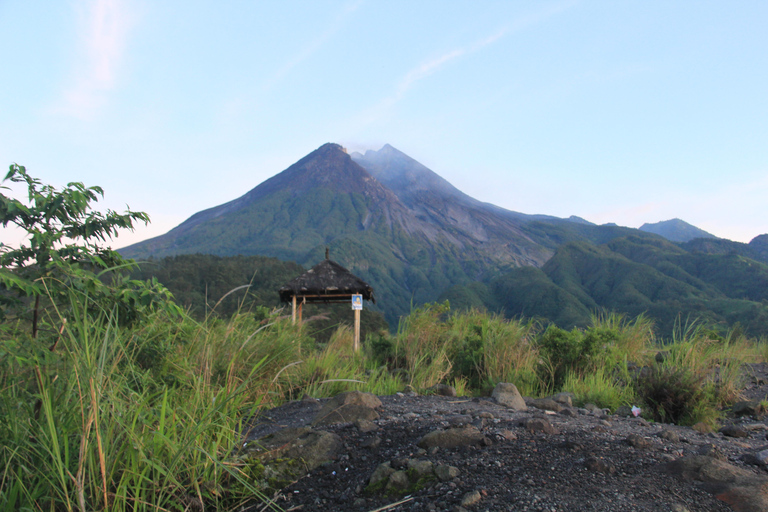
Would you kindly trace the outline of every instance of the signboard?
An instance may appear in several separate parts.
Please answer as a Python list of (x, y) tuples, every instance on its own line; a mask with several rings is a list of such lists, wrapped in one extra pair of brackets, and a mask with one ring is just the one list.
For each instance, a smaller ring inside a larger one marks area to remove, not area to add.
[(362, 310), (363, 308), (363, 298), (361, 294), (356, 294), (352, 295), (352, 309), (355, 310)]

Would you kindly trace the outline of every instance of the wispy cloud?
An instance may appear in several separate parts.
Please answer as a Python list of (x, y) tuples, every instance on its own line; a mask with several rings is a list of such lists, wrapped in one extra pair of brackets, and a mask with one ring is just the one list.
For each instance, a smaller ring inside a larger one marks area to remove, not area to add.
[(107, 93), (115, 88), (129, 34), (135, 22), (135, 15), (129, 8), (129, 4), (121, 0), (92, 0), (83, 6), (78, 13), (77, 21), (78, 27), (77, 31), (81, 35), (76, 61), (72, 69), (73, 77), (71, 83), (64, 91), (53, 111), (81, 119), (91, 119), (107, 101)]
[(266, 82), (263, 87), (265, 91), (270, 90), (288, 74), (295, 67), (318, 51), (335, 33), (337, 33), (346, 22), (347, 18), (363, 4), (363, 0), (356, 0), (348, 3), (322, 33), (313, 39), (296, 54), (286, 61)]
[(577, 2), (569, 0), (546, 8), (526, 16), (519, 17), (499, 30), (468, 45), (450, 50), (421, 64), (409, 71), (398, 81), (393, 94), (384, 98), (375, 105), (364, 112), (362, 124), (368, 124), (384, 116), (386, 112), (403, 99), (409, 91), (419, 82), (438, 72), (454, 61), (479, 51), (497, 42), (510, 34), (517, 32), (538, 23), (569, 8)]

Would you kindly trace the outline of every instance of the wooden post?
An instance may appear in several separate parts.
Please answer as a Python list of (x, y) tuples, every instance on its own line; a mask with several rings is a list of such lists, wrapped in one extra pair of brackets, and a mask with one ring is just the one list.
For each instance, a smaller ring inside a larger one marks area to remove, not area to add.
[(302, 323), (303, 311), (303, 306), (306, 301), (306, 299), (304, 298), (298, 307), (298, 320), (300, 324)]
[(354, 352), (357, 353), (360, 348), (360, 325), (361, 311), (357, 308), (354, 312)]
[(293, 295), (292, 300), (292, 323), (295, 324), (296, 322), (296, 308), (297, 302), (296, 297), (297, 296)]

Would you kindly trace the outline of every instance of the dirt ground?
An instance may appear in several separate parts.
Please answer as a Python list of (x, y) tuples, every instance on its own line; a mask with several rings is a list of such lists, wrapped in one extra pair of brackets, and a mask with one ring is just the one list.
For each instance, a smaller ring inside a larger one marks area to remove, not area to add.
[[(768, 420), (746, 417), (725, 420), (748, 434), (744, 437), (730, 437), (720, 433), (701, 433), (691, 428), (647, 422), (641, 418), (612, 416), (572, 407), (555, 414), (532, 408), (523, 412), (512, 411), (487, 398), (399, 395), (383, 396), (375, 431), (366, 432), (347, 422), (322, 429), (340, 435), (344, 445), (334, 459), (277, 493), (275, 502), (286, 511), (503, 511), (588, 511), (677, 512), (755, 510), (730, 506), (706, 490), (703, 483), (686, 481), (668, 470), (669, 462), (696, 454), (711, 455), (758, 476), (768, 474), (764, 466), (746, 464), (743, 455), (767, 449)], [(406, 467), (410, 458), (458, 468), (458, 477), (444, 481), (432, 479), (405, 493), (367, 492), (368, 481), (378, 466), (387, 461), (393, 468)], [(287, 427), (307, 426), (318, 411), (323, 401), (306, 398), (263, 413), (247, 436), (252, 440)], [(421, 449), (416, 443), (431, 431), (474, 424), (488, 439), (479, 446)], [(768, 398), (768, 364), (755, 364), (745, 368), (744, 399), (761, 400)], [(541, 418), (555, 428), (550, 433), (525, 428), (529, 418)]]

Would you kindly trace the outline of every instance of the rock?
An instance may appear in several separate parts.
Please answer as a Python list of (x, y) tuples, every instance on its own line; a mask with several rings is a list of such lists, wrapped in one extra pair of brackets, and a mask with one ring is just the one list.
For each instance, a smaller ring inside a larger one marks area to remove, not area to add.
[(413, 472), (417, 479), (427, 477), (433, 475), (433, 464), (431, 461), (425, 460), (409, 459), (407, 463), (407, 468)]
[(615, 415), (621, 417), (633, 417), (632, 408), (629, 406), (623, 405), (625, 406), (621, 406), (616, 410)]
[(737, 481), (751, 478), (753, 474), (746, 470), (734, 466), (724, 461), (709, 456), (701, 455), (695, 455), (678, 459), (666, 465), (666, 470), (677, 476), (689, 481), (697, 481), (722, 484), (732, 483)]
[(747, 464), (754, 465), (760, 467), (764, 467), (768, 466), (768, 449), (753, 453), (746, 453), (741, 456), (741, 460)]
[(559, 414), (568, 417), (574, 417), (578, 416), (578, 412), (574, 409), (570, 407), (566, 407), (559, 411)]
[(764, 417), (766, 413), (765, 407), (758, 401), (743, 401), (735, 403), (732, 407), (732, 414), (737, 417), (746, 416), (751, 416), (760, 419)]
[(718, 460), (725, 461), (728, 459), (721, 449), (713, 444), (706, 444), (699, 447), (697, 451), (697, 455), (705, 456), (713, 458)]
[(553, 396), (552, 399), (566, 407), (573, 407), (573, 399), (575, 399), (575, 394), (568, 392), (560, 392)]
[(403, 491), (409, 487), (409, 479), (407, 474), (404, 470), (400, 470), (392, 473), (389, 477), (386, 487), (386, 491)]
[(551, 435), (559, 434), (559, 432), (547, 419), (543, 418), (528, 418), (524, 423), (525, 428), (530, 432), (542, 432)]
[(601, 459), (591, 456), (585, 460), (585, 465), (589, 470), (606, 474), (612, 474), (616, 473), (616, 469), (614, 465)]
[(376, 469), (372, 475), (369, 480), (369, 488), (375, 487), (386, 482), (389, 478), (395, 471), (391, 466), (390, 462), (386, 462), (379, 465)]
[(438, 479), (442, 481), (447, 481), (452, 480), (458, 477), (460, 473), (459, 469), (453, 466), (445, 465), (439, 465), (433, 470)]
[(719, 432), (726, 436), (736, 438), (745, 438), (749, 436), (748, 432), (744, 429), (732, 424), (731, 425), (727, 425), (721, 428)]
[(600, 408), (596, 405), (592, 403), (588, 403), (584, 405), (584, 408), (592, 414), (598, 415), (602, 415), (602, 409)]
[(453, 415), (446, 417), (445, 421), (447, 421), (450, 425), (455, 426), (460, 426), (467, 425), (471, 424), (473, 420), (471, 416), (464, 414), (456, 414), (458, 415)]
[(637, 449), (645, 449), (651, 447), (651, 442), (647, 439), (637, 434), (630, 434), (626, 439), (627, 444)]
[(494, 389), (491, 396), (499, 404), (517, 411), (524, 411), (528, 409), (523, 398), (514, 384), (510, 383), (498, 383)]
[(363, 419), (359, 419), (355, 421), (355, 425), (361, 433), (368, 433), (372, 432), (377, 431), (379, 427), (376, 424), (369, 420)]
[(396, 470), (403, 470), (407, 469), (408, 465), (408, 459), (406, 458), (395, 458), (390, 461), (391, 466)]
[(265, 466), (264, 478), (276, 483), (289, 483), (302, 477), (323, 464), (331, 460), (337, 453), (342, 444), (338, 435), (322, 431), (317, 431), (305, 427), (301, 428), (287, 428), (249, 443), (242, 454), (246, 458), (255, 458)]
[(481, 493), (478, 491), (472, 491), (465, 494), (462, 499), (461, 504), (462, 507), (470, 507), (477, 504), (481, 501), (482, 497)]
[(503, 429), (496, 432), (497, 436), (507, 441), (513, 441), (518, 439), (518, 436), (512, 431), (507, 429)]
[(666, 464), (665, 470), (687, 481), (695, 481), (702, 482), (705, 489), (716, 496), (720, 500), (728, 504), (735, 510), (741, 512), (759, 512), (768, 510), (768, 479), (732, 465), (726, 462), (709, 457), (699, 455), (680, 459)]
[(680, 438), (678, 433), (670, 429), (666, 429), (661, 431), (658, 435), (659, 438), (675, 443), (680, 442)]
[(548, 398), (542, 398), (540, 399), (533, 399), (528, 402), (528, 405), (538, 409), (548, 411), (559, 412), (564, 408), (561, 404), (552, 399)]
[(455, 397), (458, 395), (454, 387), (446, 384), (441, 383), (435, 385), (430, 389), (434, 394), (442, 396)]
[(381, 407), (382, 403), (374, 394), (357, 391), (351, 391), (340, 394), (326, 402), (310, 424), (313, 426), (322, 426), (340, 423), (353, 422), (360, 420), (366, 420), (371, 421), (378, 418), (379, 416), (375, 409)]
[(484, 444), (485, 437), (474, 425), (461, 428), (451, 428), (444, 430), (439, 430), (431, 432), (425, 435), (417, 444), (421, 448), (428, 449), (432, 447), (451, 448), (462, 446), (476, 446)]
[(768, 483), (763, 479), (755, 479), (752, 481), (747, 481), (732, 485), (717, 495), (718, 499), (728, 504), (735, 510), (739, 512), (764, 512), (768, 510)]

